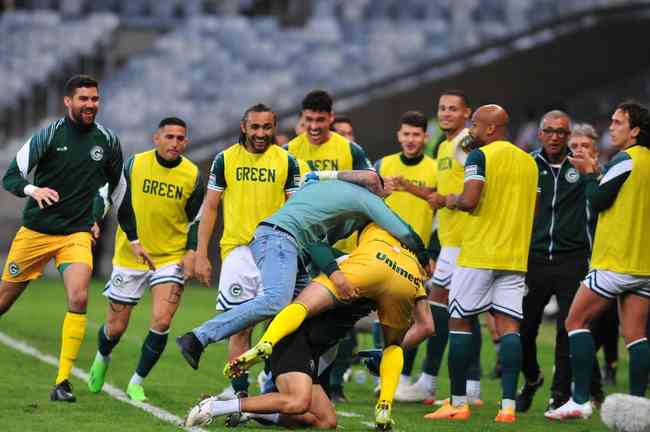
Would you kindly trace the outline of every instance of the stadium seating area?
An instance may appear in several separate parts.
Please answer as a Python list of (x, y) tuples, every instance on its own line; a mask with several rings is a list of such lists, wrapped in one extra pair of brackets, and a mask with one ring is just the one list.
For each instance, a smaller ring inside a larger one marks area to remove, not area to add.
[[(174, 21), (173, 29), (160, 37), (152, 50), (129, 61), (122, 69), (103, 81), (104, 103), (100, 119), (118, 131), (128, 152), (139, 149), (148, 142), (151, 128), (161, 117), (172, 113), (192, 119), (194, 138), (216, 135), (232, 128), (244, 107), (260, 100), (268, 101), (279, 111), (295, 108), (306, 91), (319, 86), (339, 94), (444, 57), (454, 52), (523, 30), (533, 25), (583, 8), (611, 4), (613, 0), (404, 0), (311, 1), (311, 16), (304, 27), (283, 28), (275, 16), (248, 16), (241, 13), (252, 7), (254, 2), (246, 0), (216, 2), (193, 0), (182, 2), (173, 0), (109, 1), (72, 0), (61, 2), (29, 1), (34, 11), (6, 13), (0, 17), (0, 37), (8, 42), (0, 45), (0, 73), (4, 78), (0, 84), (0, 107), (10, 103), (73, 58), (89, 52), (99, 44), (106, 43), (119, 23), (153, 24)], [(59, 7), (57, 12), (39, 9)]]
[[(306, 26), (299, 28), (281, 28), (274, 17), (248, 17), (241, 15), (203, 15), (188, 18), (174, 31), (162, 36), (150, 54), (135, 59), (105, 84), (108, 96), (102, 117), (119, 131), (128, 150), (134, 150), (147, 142), (151, 127), (163, 116), (172, 112), (193, 120), (193, 130), (203, 136), (212, 136), (233, 127), (244, 107), (260, 100), (270, 101), (276, 110), (294, 109), (306, 91), (318, 87), (341, 93), (445, 56), (455, 51), (518, 31), (533, 24), (580, 8), (597, 5), (599, 1), (575, 1), (561, 2), (545, 0), (478, 1), (474, 0), (362, 0), (353, 2), (314, 1), (312, 15)], [(126, 106), (137, 108), (125, 111)]]
[(117, 28), (119, 21), (116, 16), (109, 14), (93, 14), (79, 19), (65, 19), (58, 13), (45, 10), (25, 12), (21, 11), (4, 13), (0, 17), (0, 77), (0, 107), (10, 105), (30, 91), (34, 85), (44, 84), (51, 74), (58, 72), (81, 56), (89, 55), (97, 46), (108, 42), (113, 31)]

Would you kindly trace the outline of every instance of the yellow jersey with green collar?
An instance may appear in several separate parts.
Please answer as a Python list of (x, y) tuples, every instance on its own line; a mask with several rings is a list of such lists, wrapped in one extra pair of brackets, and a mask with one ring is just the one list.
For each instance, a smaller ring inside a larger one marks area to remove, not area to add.
[(599, 210), (591, 262), (591, 268), (605, 270), (637, 276), (650, 276), (650, 231), (647, 227), (647, 223), (650, 219), (650, 148), (636, 145), (617, 154), (608, 165), (605, 173), (599, 183), (595, 192), (588, 192), (588, 198), (594, 210)]
[[(434, 160), (425, 155), (411, 160), (406, 159), (400, 152), (382, 158), (376, 162), (375, 168), (382, 177), (401, 176), (411, 183), (432, 189), (436, 187), (437, 175), (437, 166)], [(434, 212), (427, 201), (406, 191), (394, 191), (385, 200), (386, 204), (414, 229), (428, 247), (433, 225)]]
[(270, 216), (284, 204), (287, 195), (296, 191), (300, 176), (298, 162), (287, 151), (273, 144), (263, 153), (251, 153), (243, 145), (238, 143), (219, 153), (215, 158), (211, 167), (208, 188), (223, 193), (222, 199), (224, 231), (220, 243), (221, 259), (225, 258), (231, 250), (238, 246), (248, 244), (252, 239), (257, 225), (264, 219)]
[(330, 136), (328, 140), (322, 144), (318, 145), (311, 144), (306, 133), (302, 133), (289, 142), (286, 148), (296, 158), (304, 161), (309, 165), (311, 169), (320, 171), (333, 170), (372, 169), (372, 167), (363, 148), (359, 145), (334, 132), (330, 132)]
[[(155, 149), (133, 155), (125, 165), (125, 178), (128, 184), (127, 189), (137, 228), (137, 238), (150, 255), (154, 263), (158, 267), (181, 261), (187, 250), (189, 229), (198, 213), (204, 192), (198, 167), (184, 156), (178, 165), (171, 167), (164, 166), (158, 161)], [(148, 266), (137, 260), (133, 254), (126, 234), (119, 225), (116, 231), (115, 249), (113, 264), (137, 270), (148, 270)]]
[(516, 271), (526, 272), (527, 266), (537, 194), (538, 174), (537, 164), (530, 155), (507, 141), (496, 141), (470, 152), (465, 163), (465, 181), (476, 180), (484, 182), (481, 196), (477, 207), (469, 215), (458, 259), (458, 265), (473, 268)]
[[(319, 145), (315, 145), (310, 143), (306, 132), (299, 135), (289, 142), (286, 147), (290, 154), (302, 161), (306, 162), (310, 169), (314, 171), (319, 171), (334, 170), (338, 171), (345, 170), (353, 170), (372, 169), (372, 165), (368, 159), (365, 150), (359, 145), (351, 141), (335, 132), (330, 131), (329, 139), (325, 142)], [(333, 246), (349, 254), (356, 247), (357, 241), (357, 234), (354, 233), (345, 240), (341, 240)]]
[[(464, 166), (456, 156), (460, 141), (468, 136), (467, 129), (465, 129), (451, 140), (445, 140), (439, 146), (437, 162), (437, 192), (442, 195), (459, 194), (463, 192), (464, 178)], [(446, 247), (460, 247), (468, 218), (468, 214), (457, 210), (453, 210), (443, 207), (437, 211), (438, 225), (438, 235), (441, 246)]]

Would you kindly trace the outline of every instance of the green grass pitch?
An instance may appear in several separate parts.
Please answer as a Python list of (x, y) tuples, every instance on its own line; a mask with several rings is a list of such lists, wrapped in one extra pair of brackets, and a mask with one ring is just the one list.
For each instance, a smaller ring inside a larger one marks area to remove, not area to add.
[[(88, 392), (85, 382), (71, 378), (78, 401), (74, 404), (53, 403), (48, 400), (56, 373), (54, 367), (0, 344), (0, 364), (3, 368), (0, 383), (0, 431), (101, 431), (122, 430), (145, 431), (172, 431), (178, 428), (134, 407), (113, 399), (105, 393), (95, 395)], [(167, 348), (161, 359), (144, 384), (150, 403), (182, 417), (201, 394), (219, 392), (227, 383), (221, 373), (226, 355), (226, 343), (211, 345), (202, 356), (200, 369), (194, 372), (182, 359), (174, 342), (175, 337), (196, 326), (214, 314), (215, 290), (189, 285), (183, 297), (182, 303), (173, 323)], [(531, 412), (520, 416), (514, 425), (501, 425), (493, 423), (500, 392), (499, 381), (483, 378), (482, 390), (485, 407), (472, 411), (472, 418), (466, 423), (430, 422), (421, 417), (431, 409), (423, 405), (396, 403), (393, 409), (396, 431), (438, 430), (443, 431), (506, 431), (547, 432), (551, 430), (584, 431), (606, 431), (597, 413), (588, 421), (577, 421), (565, 424), (551, 423), (543, 418), (552, 374), (553, 327), (547, 324), (542, 330), (539, 339), (539, 353), (547, 384), (539, 391)], [(57, 280), (42, 280), (32, 284), (9, 312), (0, 319), (0, 331), (29, 344), (41, 351), (58, 357), (61, 324), (66, 306), (62, 284)], [(147, 332), (151, 307), (147, 294), (132, 316), (130, 327), (115, 350), (106, 381), (124, 390), (136, 366), (142, 341)], [(351, 402), (336, 407), (341, 411), (356, 413), (359, 417), (339, 417), (339, 429), (351, 431), (366, 431), (371, 429), (367, 423), (373, 421), (374, 399), (372, 395), (373, 379), (367, 379), (363, 384), (352, 382), (346, 385), (346, 393)], [(87, 371), (96, 352), (96, 333), (105, 316), (106, 300), (101, 296), (102, 282), (97, 280), (92, 286), (89, 300), (87, 333), (76, 366)], [(622, 348), (623, 359), (619, 368), (619, 383), (617, 388), (606, 388), (608, 393), (627, 390), (627, 356)], [(493, 365), (494, 350), (484, 330), (483, 369), (485, 375)], [(445, 363), (441, 370), (439, 395), (446, 395), (449, 389)], [(225, 430), (222, 419), (217, 419), (207, 430)], [(269, 430), (251, 423), (240, 428), (246, 430)], [(362, 345), (369, 347), (370, 337), (362, 337)], [(423, 358), (421, 354), (416, 361), (416, 372)], [(253, 383), (250, 390), (257, 392), (257, 385)], [(253, 370), (252, 377), (257, 375), (259, 367)]]

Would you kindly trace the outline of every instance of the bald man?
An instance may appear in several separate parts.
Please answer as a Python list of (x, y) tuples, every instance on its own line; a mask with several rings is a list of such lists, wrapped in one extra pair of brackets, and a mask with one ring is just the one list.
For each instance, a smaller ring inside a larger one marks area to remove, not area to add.
[(456, 267), (453, 274), (449, 295), (449, 365), (451, 381), (451, 403), (426, 416), (427, 419), (466, 420), (471, 416), (466, 393), (467, 370), (473, 350), (472, 344), (471, 321), (476, 315), (486, 311), (493, 313), (501, 346), (500, 359), (502, 366), (502, 404), (494, 421), (511, 423), (515, 421), (515, 403), (517, 380), (521, 367), (521, 344), (519, 334), (519, 322), (522, 318), (522, 305), (525, 292), (525, 278), (537, 192), (538, 170), (532, 157), (506, 140), (509, 117), (506, 111), (498, 105), (484, 105), (473, 114), (470, 132), (473, 149), (466, 159), (464, 187), (461, 195), (450, 194), (445, 197), (446, 208), (467, 212), (471, 214), (466, 226)]

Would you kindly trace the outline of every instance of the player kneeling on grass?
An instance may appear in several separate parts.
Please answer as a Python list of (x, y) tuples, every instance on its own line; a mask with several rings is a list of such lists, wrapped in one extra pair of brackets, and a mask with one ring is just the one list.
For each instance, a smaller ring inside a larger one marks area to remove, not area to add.
[[(360, 299), (354, 302), (327, 311), (317, 318), (306, 320), (298, 330), (276, 344), (269, 359), (272, 375), (277, 391), (259, 396), (222, 401), (215, 397), (206, 398), (190, 410), (186, 420), (186, 427), (209, 423), (214, 416), (229, 415), (226, 421), (226, 426), (236, 426), (250, 417), (263, 424), (275, 424), (287, 427), (314, 427), (324, 429), (337, 427), (336, 413), (334, 407), (320, 384), (320, 375), (329, 366), (336, 356), (336, 347), (340, 339), (344, 337), (358, 320), (369, 314), (374, 307), (374, 303), (366, 299)], [(242, 413), (239, 423), (235, 424), (229, 414)]]
[(334, 259), (331, 249), (322, 245), (311, 245), (310, 254), (317, 266), (325, 271), (303, 290), (293, 303), (284, 308), (275, 318), (256, 346), (225, 366), (224, 373), (229, 376), (235, 376), (272, 354), (277, 343), (286, 336), (296, 331), (306, 318), (315, 316), (336, 306), (339, 301), (344, 302), (357, 297), (372, 299), (376, 304), (386, 343), (380, 368), (381, 388), (375, 411), (376, 427), (382, 430), (390, 429), (392, 424), (391, 415), (392, 402), (403, 364), (403, 352), (400, 346), (411, 324), (414, 311), (416, 316), (424, 317), (416, 321), (427, 323), (421, 326), (413, 326), (410, 333), (417, 333), (419, 341), (433, 334), (433, 324), (423, 285), (424, 272), (413, 253), (401, 246), (400, 242), (374, 223), (370, 223), (360, 234), (358, 248), (338, 265)]
[(204, 191), (197, 166), (181, 155), (188, 144), (186, 123), (182, 120), (173, 117), (162, 119), (154, 136), (155, 149), (134, 155), (126, 163), (124, 173), (127, 183), (127, 190), (118, 211), (120, 225), (117, 229), (111, 279), (107, 283), (103, 294), (108, 298), (107, 321), (98, 331), (98, 351), (90, 371), (89, 390), (94, 393), (101, 392), (112, 351), (127, 328), (132, 310), (144, 293), (146, 286), (151, 287), (153, 308), (150, 329), (144, 341), (138, 365), (127, 387), (127, 394), (133, 400), (142, 401), (147, 400), (141, 383), (157, 362), (166, 346), (171, 321), (179, 305), (185, 278), (191, 277), (196, 243), (196, 221)]

